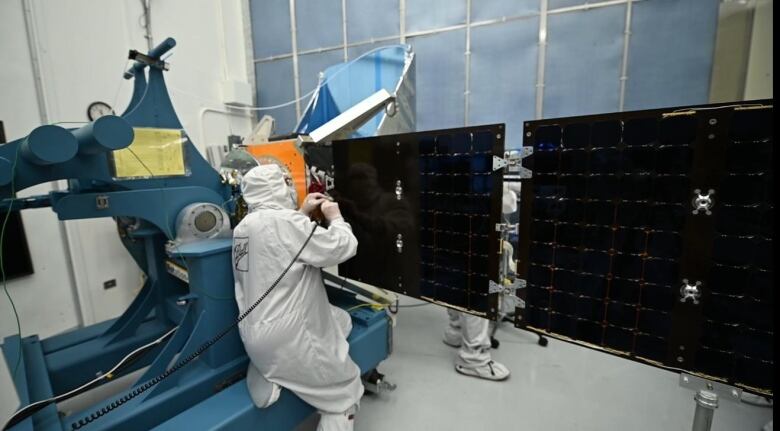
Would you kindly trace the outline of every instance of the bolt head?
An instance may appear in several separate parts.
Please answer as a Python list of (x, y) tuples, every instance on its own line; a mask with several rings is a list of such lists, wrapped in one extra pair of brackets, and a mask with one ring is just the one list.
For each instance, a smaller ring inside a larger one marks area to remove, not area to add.
[(713, 125), (717, 124), (717, 119), (713, 118), (709, 119), (709, 125)]
[(681, 356), (679, 356), (676, 358), (678, 363), (680, 363), (684, 362), (684, 358)]

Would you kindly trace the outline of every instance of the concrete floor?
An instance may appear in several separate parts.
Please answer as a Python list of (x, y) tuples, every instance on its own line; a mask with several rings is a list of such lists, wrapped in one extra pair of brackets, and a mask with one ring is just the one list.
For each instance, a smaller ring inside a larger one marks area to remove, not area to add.
[[(508, 381), (495, 383), (460, 375), (453, 370), (453, 359), (457, 350), (444, 345), (440, 339), (448, 319), (445, 310), (435, 304), (401, 309), (395, 329), (394, 353), (378, 369), (399, 386), (393, 393), (364, 397), (354, 428), (359, 431), (410, 430), (556, 430), (589, 431), (630, 430), (639, 431), (690, 430), (694, 411), (693, 392), (679, 387), (677, 374), (563, 342), (551, 339), (547, 347), (538, 346), (536, 334), (516, 329), (507, 323), (498, 330), (497, 337), (501, 344), (493, 353), (493, 359), (507, 365), (513, 371)], [(772, 417), (772, 409), (723, 400), (715, 415), (712, 431), (759, 431)], [(413, 304), (416, 300), (405, 298), (404, 303)]]

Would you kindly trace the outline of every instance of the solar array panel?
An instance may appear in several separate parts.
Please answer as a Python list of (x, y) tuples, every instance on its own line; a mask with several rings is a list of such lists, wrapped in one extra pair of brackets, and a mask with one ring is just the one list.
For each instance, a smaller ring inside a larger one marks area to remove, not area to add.
[(338, 267), (340, 275), (482, 316), (495, 316), (497, 296), (489, 293), (490, 281), (498, 281), (498, 237), (495, 227), (500, 221), (502, 172), (493, 170), (493, 156), (503, 157), (503, 124), (346, 140), (334, 142), (335, 188), (334, 195), (341, 205), (346, 220), (350, 222), (360, 245), (356, 257)]
[(771, 394), (773, 378), (773, 338), (772, 179), (772, 101), (753, 107), (715, 106), (646, 111), (526, 122), (524, 146), (533, 146), (534, 154), (523, 162), (534, 174), (521, 191), (519, 274), (527, 283), (525, 307), (517, 310), (516, 325), (656, 365), (676, 368), (725, 381), (753, 391)]

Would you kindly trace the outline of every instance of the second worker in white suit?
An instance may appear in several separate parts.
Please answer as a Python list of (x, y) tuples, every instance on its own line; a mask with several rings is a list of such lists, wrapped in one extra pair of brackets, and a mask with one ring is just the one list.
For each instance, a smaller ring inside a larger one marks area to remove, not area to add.
[[(455, 362), (455, 370), (462, 374), (493, 381), (499, 381), (506, 380), (510, 374), (510, 370), (503, 364), (493, 360), (490, 351), (491, 347), (490, 332), (490, 320), (451, 309), (447, 309), (449, 323), (444, 335), (443, 343), (459, 349)], [(517, 210), (517, 194), (506, 182), (503, 188), (502, 213), (511, 214)]]

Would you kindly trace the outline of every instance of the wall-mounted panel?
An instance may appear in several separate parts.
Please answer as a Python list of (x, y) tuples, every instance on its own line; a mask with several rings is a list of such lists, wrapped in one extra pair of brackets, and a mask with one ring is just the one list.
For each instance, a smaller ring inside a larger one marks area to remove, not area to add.
[(292, 48), (291, 39), (289, 5), (289, 0), (251, 0), (250, 5), (252, 28), (252, 39), (255, 59), (291, 53)]
[(620, 75), (623, 49), (625, 18), (625, 4), (589, 10), (550, 15), (548, 23), (544, 89), (543, 118), (585, 114), (595, 112), (613, 112), (619, 110)]
[[(264, 107), (287, 103), (295, 99), (294, 81), (289, 78), (293, 75), (292, 60), (288, 58), (266, 62), (256, 63), (256, 82), (276, 83), (273, 85), (264, 85), (258, 88), (258, 104)], [(260, 116), (266, 114), (276, 118), (276, 134), (289, 134), (295, 126), (297, 120), (294, 103), (281, 108), (259, 111)], [(302, 107), (308, 100), (303, 100)]]
[[(501, 24), (472, 28), (470, 89), (469, 87), (469, 124), (505, 123), (507, 135), (505, 142), (507, 148), (519, 148), (522, 144), (522, 124), (517, 119), (530, 119), (534, 117), (536, 86), (536, 70), (538, 51), (538, 18), (528, 18)], [(508, 85), (495, 85), (500, 82)]]
[[(400, 30), (399, 0), (375, 0), (371, 1), (357, 0), (346, 0), (346, 7), (347, 29), (347, 39), (349, 43), (359, 42), (391, 36), (398, 35)], [(381, 20), (376, 18), (381, 16)]]
[(438, 0), (406, 0), (406, 32), (409, 33), (419, 31), (423, 31), (464, 24), (466, 21), (466, 1)]
[(295, 0), (296, 13), (297, 45), (299, 51), (310, 50), (320, 48), (337, 46), (343, 44), (341, 0)]
[(462, 126), (464, 122), (465, 61), (464, 55), (465, 49), (465, 29), (436, 34), (416, 37), (407, 39), (407, 43), (411, 44), (416, 55), (417, 126), (417, 130), (424, 130)]
[(630, 110), (703, 103), (708, 101), (710, 80), (718, 19), (719, 0), (688, 1), (670, 0), (636, 1), (632, 6), (632, 17), (626, 88), (625, 109)]

